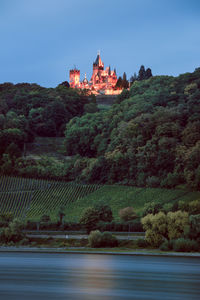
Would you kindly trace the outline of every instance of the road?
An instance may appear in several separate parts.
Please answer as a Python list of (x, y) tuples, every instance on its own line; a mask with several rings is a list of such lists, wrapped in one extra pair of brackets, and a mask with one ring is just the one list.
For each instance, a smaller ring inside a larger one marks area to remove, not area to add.
[[(86, 234), (55, 234), (39, 234), (29, 233), (25, 235), (29, 238), (46, 238), (69, 239), (88, 239), (88, 235)], [(131, 234), (129, 235), (125, 235), (113, 234), (118, 238), (116, 239), (123, 240), (136, 240), (140, 238), (140, 239), (144, 239), (144, 234), (136, 235), (135, 236)]]
[(166, 257), (105, 255), (85, 254), (63, 254), (31, 253), (0, 253), (0, 300), (50, 300), (54, 299), (69, 300), (118, 300), (135, 299), (139, 300), (143, 299), (160, 300), (195, 300), (200, 299), (200, 258)]

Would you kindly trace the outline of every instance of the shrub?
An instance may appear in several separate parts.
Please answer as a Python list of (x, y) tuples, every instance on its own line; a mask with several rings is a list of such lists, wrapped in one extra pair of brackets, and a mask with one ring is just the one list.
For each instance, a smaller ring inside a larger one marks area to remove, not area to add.
[(159, 177), (153, 176), (149, 177), (148, 177), (146, 181), (147, 186), (150, 187), (155, 188), (153, 187), (158, 187), (160, 185), (160, 181)]
[(161, 187), (169, 188), (173, 188), (175, 187), (183, 182), (183, 176), (181, 174), (175, 173), (168, 173), (167, 177), (161, 181)]
[(147, 241), (145, 239), (141, 238), (140, 238), (136, 240), (136, 246), (140, 248), (146, 248), (148, 245)]
[(102, 233), (98, 230), (94, 230), (96, 231), (91, 231), (89, 237), (88, 236), (89, 245), (90, 247), (95, 248), (101, 247), (101, 245)]
[(162, 210), (162, 205), (159, 203), (152, 202), (149, 202), (145, 203), (144, 207), (143, 216), (146, 216), (148, 214), (156, 214), (160, 211)]
[(200, 214), (200, 199), (196, 199), (198, 200), (191, 201), (189, 204), (189, 214), (193, 215), (197, 215)]
[(129, 221), (134, 220), (137, 216), (133, 208), (134, 207), (127, 207), (125, 208), (124, 208), (119, 211), (119, 215), (122, 220), (125, 221)]
[(24, 238), (24, 233), (23, 235), (21, 228), (22, 230), (22, 225), (20, 221), (18, 219), (14, 219), (10, 224), (9, 222), (9, 226), (3, 229), (1, 233), (1, 241), (8, 243), (12, 241), (14, 243), (18, 242)]
[(173, 247), (172, 242), (166, 239), (162, 242), (162, 243), (159, 248), (161, 251), (167, 251), (172, 250)]
[(194, 240), (187, 239), (181, 238), (178, 239), (173, 241), (173, 250), (177, 252), (183, 252), (198, 251), (199, 247), (198, 243)]
[(167, 215), (167, 222), (168, 236), (170, 240), (179, 238), (189, 233), (189, 219), (188, 214), (189, 213), (178, 210), (180, 211), (173, 212), (169, 212)]
[(98, 230), (96, 230), (91, 232), (88, 238), (89, 244), (89, 246), (93, 248), (106, 247), (114, 247), (118, 246), (118, 242), (117, 238), (110, 233), (111, 232), (106, 232), (102, 233)]
[(105, 232), (102, 234), (101, 243), (101, 247), (114, 247), (118, 246), (118, 241), (116, 237), (109, 232)]

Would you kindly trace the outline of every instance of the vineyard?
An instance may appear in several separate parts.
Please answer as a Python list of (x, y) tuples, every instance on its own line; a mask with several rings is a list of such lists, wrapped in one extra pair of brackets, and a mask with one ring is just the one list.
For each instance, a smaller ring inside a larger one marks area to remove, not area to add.
[(200, 198), (200, 192), (180, 189), (143, 188), (127, 186), (113, 185), (106, 185), (102, 186), (98, 185), (90, 185), (65, 182), (61, 181), (45, 180), (10, 177), (0, 177), (0, 213), (12, 212), (14, 216), (19, 217), (25, 220), (40, 220), (42, 215), (49, 215), (52, 221), (58, 221), (58, 211), (63, 207), (65, 214), (65, 219), (68, 221), (78, 221), (83, 210), (88, 207), (93, 205), (99, 201), (103, 201), (111, 207), (115, 220), (119, 219), (118, 213), (120, 209), (129, 206), (133, 206), (138, 216), (141, 216), (146, 202), (158, 202), (164, 205), (171, 205), (180, 201), (185, 202), (189, 202)]
[(75, 201), (84, 197), (102, 187), (98, 185), (87, 185), (47, 180), (32, 179), (12, 177), (0, 177), (0, 213), (12, 212), (15, 217), (19, 217), (24, 219), (39, 220), (42, 215), (46, 214), (50, 216), (52, 220), (57, 219), (58, 211), (61, 207), (65, 207), (69, 204)]

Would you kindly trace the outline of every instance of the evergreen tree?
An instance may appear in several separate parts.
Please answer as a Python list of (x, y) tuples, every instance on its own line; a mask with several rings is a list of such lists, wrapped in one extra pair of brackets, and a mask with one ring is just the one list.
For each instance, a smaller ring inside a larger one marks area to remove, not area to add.
[(120, 75), (117, 81), (116, 86), (118, 88), (122, 88), (122, 79)]
[(131, 85), (138, 79), (136, 73), (134, 73), (134, 75), (130, 77), (130, 85)]
[(126, 74), (124, 71), (123, 76), (122, 83), (122, 87), (126, 89), (129, 87), (129, 83), (126, 76)]
[(152, 72), (150, 68), (147, 68), (145, 72), (145, 79), (150, 79), (148, 78), (152, 77)]
[(116, 68), (114, 68), (114, 72), (116, 76), (117, 75), (116, 70)]
[(140, 81), (146, 79), (145, 77), (145, 73), (146, 74), (144, 65), (141, 65), (138, 75), (138, 80)]

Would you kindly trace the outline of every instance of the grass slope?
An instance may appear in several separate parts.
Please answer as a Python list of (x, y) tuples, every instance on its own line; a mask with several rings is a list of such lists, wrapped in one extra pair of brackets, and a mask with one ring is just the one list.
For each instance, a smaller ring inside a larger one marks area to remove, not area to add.
[(155, 202), (159, 202), (163, 204), (173, 203), (180, 200), (185, 202), (189, 202), (198, 198), (200, 198), (200, 192), (192, 192), (184, 190), (178, 189), (172, 189), (150, 188), (142, 188), (123, 186), (112, 185), (110, 186), (104, 186), (91, 194), (90, 194), (85, 197), (78, 200), (74, 203), (69, 203), (66, 208), (66, 218), (69, 220), (78, 220), (83, 210), (89, 206), (91, 206), (99, 201), (104, 201), (109, 204), (112, 209), (114, 218), (117, 220), (119, 219), (118, 213), (120, 209), (129, 206), (133, 206), (138, 216), (141, 216), (142, 214), (145, 203), (154, 201)]

